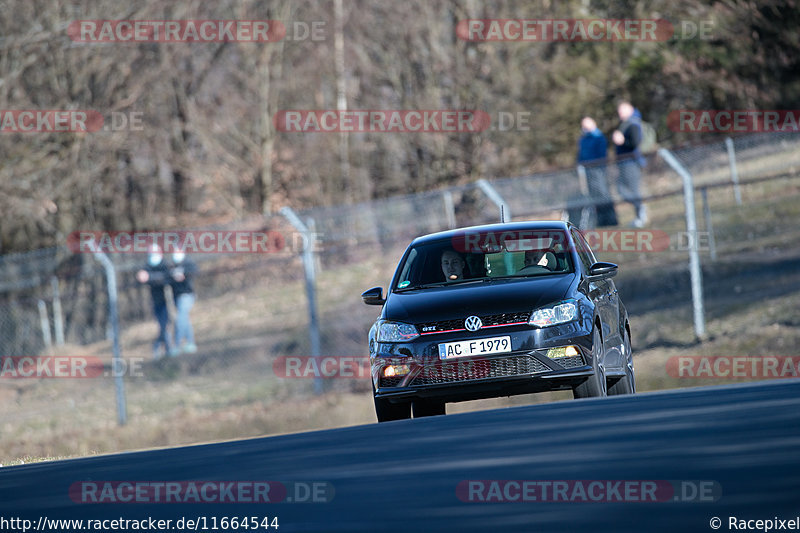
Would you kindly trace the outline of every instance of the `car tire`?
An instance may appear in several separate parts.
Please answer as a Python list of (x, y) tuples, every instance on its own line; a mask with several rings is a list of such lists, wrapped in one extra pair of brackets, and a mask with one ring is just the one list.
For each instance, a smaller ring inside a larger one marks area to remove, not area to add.
[(635, 375), (633, 365), (633, 360), (630, 337), (626, 328), (623, 338), (623, 348), (626, 359), (625, 370), (625, 376), (617, 380), (612, 386), (608, 388), (608, 396), (617, 395), (631, 394), (635, 393)]
[(431, 416), (445, 415), (446, 413), (445, 403), (431, 400), (415, 400), (412, 405), (413, 405), (412, 409), (414, 418), (417, 418)]
[(392, 403), (385, 399), (374, 397), (374, 402), (376, 414), (378, 422), (386, 422), (398, 420), (402, 420), (411, 418), (411, 404), (407, 402), (399, 403)]
[(607, 395), (607, 386), (603, 368), (600, 362), (603, 352), (602, 339), (598, 329), (594, 327), (592, 339), (592, 361), (593, 375), (578, 385), (573, 387), (573, 398), (578, 399), (596, 397), (603, 397)]

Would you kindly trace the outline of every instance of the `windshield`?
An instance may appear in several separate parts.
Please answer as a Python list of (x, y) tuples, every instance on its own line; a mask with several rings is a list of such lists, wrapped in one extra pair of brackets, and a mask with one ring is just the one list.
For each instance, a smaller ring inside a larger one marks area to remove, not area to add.
[(462, 235), (456, 238), (420, 244), (411, 249), (402, 265), (395, 289), (402, 291), (422, 288), (505, 278), (548, 276), (573, 272), (572, 260), (565, 245), (567, 238), (565, 232), (549, 230), (532, 232), (484, 232), (472, 235)]

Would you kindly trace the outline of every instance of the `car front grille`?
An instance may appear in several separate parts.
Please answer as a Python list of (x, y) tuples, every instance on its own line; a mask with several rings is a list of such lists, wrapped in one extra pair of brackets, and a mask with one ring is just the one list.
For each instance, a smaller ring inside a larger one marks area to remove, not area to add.
[[(518, 313), (506, 313), (482, 316), (479, 316), (482, 322), (482, 328), (516, 324), (527, 323), (530, 316), (530, 312), (522, 312)], [(422, 323), (416, 325), (419, 331), (423, 334), (441, 333), (447, 331), (462, 331), (466, 330), (464, 323), (466, 317), (459, 319)]]
[(585, 365), (582, 356), (578, 355), (576, 356), (566, 357), (553, 359), (553, 361), (567, 369), (576, 368), (581, 367)]
[(531, 355), (519, 355), (496, 358), (438, 362), (425, 366), (419, 374), (415, 376), (410, 385), (415, 386), (474, 381), (483, 379), (505, 377), (547, 372), (552, 370)]
[(404, 376), (395, 376), (393, 377), (381, 377), (379, 383), (379, 387), (397, 387), (402, 380)]

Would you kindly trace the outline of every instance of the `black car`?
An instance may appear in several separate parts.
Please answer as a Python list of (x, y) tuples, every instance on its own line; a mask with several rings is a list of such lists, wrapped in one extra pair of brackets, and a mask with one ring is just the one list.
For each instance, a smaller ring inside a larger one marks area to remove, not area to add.
[(597, 262), (584, 236), (575, 226), (561, 221), (509, 223), (470, 227), (415, 238), (403, 255), (385, 299), (381, 287), (370, 288), (361, 295), (366, 304), (383, 306), (381, 314), (368, 334), (375, 407), (379, 422), (415, 417), (445, 414), (445, 403), (556, 390), (572, 390), (575, 398), (581, 398), (634, 393), (635, 385), (628, 316), (612, 279), (619, 267), (613, 263)]

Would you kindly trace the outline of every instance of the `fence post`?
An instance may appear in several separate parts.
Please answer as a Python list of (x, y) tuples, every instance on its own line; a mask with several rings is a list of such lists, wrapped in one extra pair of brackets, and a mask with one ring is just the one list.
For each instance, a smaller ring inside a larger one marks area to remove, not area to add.
[(579, 180), (579, 188), (582, 194), (586, 195), (588, 197), (589, 193), (588, 184), (588, 179), (585, 166), (579, 164), (576, 168)]
[(39, 299), (37, 303), (40, 319), (40, 323), (42, 332), (42, 336), (44, 344), (47, 350), (50, 350), (52, 347), (52, 340), (51, 336), (49, 319), (47, 314), (47, 310), (45, 302), (43, 300)]
[[(487, 195), (487, 197), (499, 207), (500, 211), (500, 222), (503, 223), (512, 221), (512, 214), (507, 202), (503, 198), (489, 182), (484, 179), (479, 179), (477, 182), (478, 187)], [(512, 254), (504, 254), (504, 265), (506, 269), (506, 274), (509, 275), (514, 272)]]
[[(316, 297), (316, 280), (313, 250), (314, 235), (291, 208), (287, 206), (280, 209), (280, 213), (303, 235), (303, 248), (302, 257), (305, 275), (305, 282), (309, 311), (309, 329), (311, 348), (311, 355), (318, 360), (321, 354), (320, 345), (320, 336)], [(323, 393), (323, 384), (322, 379), (318, 374), (314, 379), (314, 393), (318, 395)]]
[(53, 296), (53, 308), (54, 322), (55, 344), (62, 347), (65, 343), (63, 320), (58, 278), (55, 276), (51, 276), (51, 284)]
[(690, 173), (674, 156), (668, 149), (660, 148), (657, 153), (683, 178), (683, 183), (687, 232), (694, 237), (694, 245), (689, 247), (690, 270), (695, 332), (698, 339), (702, 340), (705, 336), (704, 309), (702, 289), (702, 274), (697, 244), (697, 226), (695, 210), (693, 179)]
[(443, 190), (443, 199), (447, 221), (448, 229), (456, 229), (456, 222), (454, 204), (452, 191), (448, 190)]
[(725, 141), (729, 159), (731, 177), (733, 184), (734, 194), (737, 205), (741, 205), (742, 203), (736, 160), (733, 140), (729, 136)]
[[(313, 245), (316, 241), (317, 235), (316, 227), (316, 223), (313, 218), (309, 218), (307, 226), (310, 232), (312, 243), (311, 247), (313, 252)], [(315, 273), (315, 277), (317, 272), (322, 272), (321, 258), (320, 254), (315, 254), (314, 257)]]
[(107, 282), (107, 287), (109, 302), (109, 309), (113, 346), (113, 354), (112, 369), (114, 369), (114, 373), (118, 418), (119, 425), (125, 425), (127, 422), (127, 409), (124, 385), (122, 373), (116, 369), (123, 368), (120, 353), (119, 329), (117, 287), (116, 272), (114, 265), (107, 255), (98, 249), (95, 242), (91, 240), (88, 244), (94, 256), (101, 264), (104, 268)]
[(507, 203), (491, 184), (484, 179), (479, 179), (476, 183), (479, 188), (484, 192), (491, 201), (497, 205), (500, 210), (501, 218), (500, 222), (512, 221), (512, 217), (510, 209)]
[[(703, 207), (704, 219), (706, 228), (709, 238), (709, 248), (711, 260), (715, 262), (717, 258), (713, 228), (710, 209), (707, 196), (707, 187), (702, 187), (701, 191)], [(695, 238), (695, 243), (697, 243), (699, 239)]]

